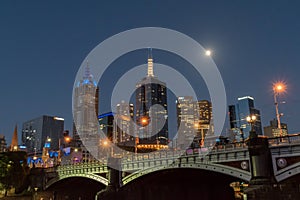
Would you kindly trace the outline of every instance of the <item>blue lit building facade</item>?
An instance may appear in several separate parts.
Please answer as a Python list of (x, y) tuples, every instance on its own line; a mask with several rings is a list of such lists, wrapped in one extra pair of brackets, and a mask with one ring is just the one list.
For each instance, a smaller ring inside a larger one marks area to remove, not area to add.
[(260, 112), (259, 110), (255, 108), (254, 103), (254, 98), (250, 96), (244, 96), (246, 97), (242, 97), (238, 98), (238, 103), (235, 105), (230, 105), (229, 108), (229, 113), (230, 127), (235, 136), (235, 140), (237, 141), (241, 141), (248, 138), (250, 134), (251, 128), (251, 124), (246, 120), (247, 116), (254, 115), (256, 116), (256, 120), (253, 126), (254, 129), (258, 135), (262, 135), (261, 117)]

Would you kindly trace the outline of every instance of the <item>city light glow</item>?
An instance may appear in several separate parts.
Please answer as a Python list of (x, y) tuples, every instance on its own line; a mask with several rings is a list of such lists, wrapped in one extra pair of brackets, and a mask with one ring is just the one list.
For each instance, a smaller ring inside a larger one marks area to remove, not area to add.
[(247, 122), (254, 122), (256, 120), (256, 116), (254, 115), (250, 115), (252, 116), (247, 116), (246, 118)]
[(68, 137), (63, 138), (65, 139), (65, 142), (70, 142), (72, 140), (70, 139), (72, 138)]
[(104, 146), (107, 146), (108, 145), (108, 141), (106, 140), (104, 140), (103, 143)]
[(140, 120), (140, 124), (143, 126), (145, 126), (149, 124), (149, 120), (147, 116), (143, 116), (145, 117), (141, 117)]

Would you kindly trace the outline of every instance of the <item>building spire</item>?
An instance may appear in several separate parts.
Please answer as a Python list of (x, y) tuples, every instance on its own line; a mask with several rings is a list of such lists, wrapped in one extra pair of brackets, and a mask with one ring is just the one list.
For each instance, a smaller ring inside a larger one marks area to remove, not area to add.
[(14, 151), (18, 150), (18, 135), (17, 130), (17, 126), (16, 124), (14, 131), (11, 144), (10, 149), (10, 151)]
[(153, 63), (152, 52), (152, 48), (148, 48), (148, 70), (147, 74), (148, 78), (149, 76), (153, 77), (154, 76), (153, 69)]
[(90, 76), (90, 71), (89, 62), (87, 59), (86, 63), (85, 72), (85, 77), (83, 78), (88, 79)]

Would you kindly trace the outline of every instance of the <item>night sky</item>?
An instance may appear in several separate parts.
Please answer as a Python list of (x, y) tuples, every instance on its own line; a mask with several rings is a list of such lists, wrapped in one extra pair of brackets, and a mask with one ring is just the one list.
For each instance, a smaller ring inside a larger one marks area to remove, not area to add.
[[(221, 73), (226, 89), (228, 104), (234, 104), (240, 96), (250, 95), (254, 97), (256, 106), (262, 113), (263, 125), (267, 125), (270, 119), (275, 118), (275, 110), (273, 100), (272, 83), (279, 79), (288, 83), (288, 91), (280, 98), (287, 103), (280, 105), (280, 111), (284, 113), (282, 121), (288, 123), (290, 133), (300, 132), (297, 122), (300, 111), (299, 103), (300, 79), (300, 62), (299, 58), (300, 48), (300, 2), (293, 1), (193, 1), (177, 3), (173, 1), (66, 1), (17, 1), (13, 0), (0, 2), (0, 122), (0, 133), (5, 135), (9, 145), (15, 124), (18, 124), (20, 137), (23, 122), (42, 115), (53, 115), (65, 118), (65, 129), (71, 130), (72, 120), (72, 90), (76, 74), (82, 62), (90, 51), (103, 40), (115, 34), (132, 28), (153, 26), (173, 29), (188, 35), (196, 40), (205, 47), (213, 50), (213, 58)], [(163, 62), (168, 56), (158, 52), (156, 57), (154, 52), (155, 61)], [(145, 52), (136, 52), (136, 60), (146, 62)], [(106, 112), (105, 103), (100, 102), (100, 112)], [(132, 63), (120, 58), (119, 66)], [(202, 98), (209, 98), (204, 93)], [(204, 86), (203, 91), (207, 90)]]

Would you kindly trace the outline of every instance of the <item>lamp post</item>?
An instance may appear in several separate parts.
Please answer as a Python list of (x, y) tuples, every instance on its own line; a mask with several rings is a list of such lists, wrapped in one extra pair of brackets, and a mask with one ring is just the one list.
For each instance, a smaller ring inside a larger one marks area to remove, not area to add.
[(280, 120), (281, 114), (279, 112), (279, 107), (278, 109), (279, 105), (278, 100), (277, 98), (280, 93), (284, 92), (286, 88), (285, 84), (284, 84), (280, 82), (273, 84), (274, 103), (276, 112), (277, 123), (277, 127), (279, 130), (279, 135), (280, 137), (284, 136), (282, 134), (281, 122)]
[(110, 143), (109, 139), (105, 139), (102, 143), (103, 147), (106, 148), (107, 148), (107, 157), (113, 157), (113, 148), (111, 144)]
[[(59, 145), (58, 149), (59, 148), (58, 152), (58, 156), (57, 160), (58, 159), (56, 163), (56, 165), (60, 162), (61, 162), (62, 153), (62, 149), (65, 148), (66, 148), (66, 144), (69, 144), (71, 141), (71, 137), (69, 136), (65, 136), (62, 138), (59, 138), (59, 139), (58, 143), (59, 141), (58, 147)], [(63, 143), (62, 144), (62, 140), (63, 138)]]
[(254, 126), (256, 122), (256, 115), (251, 115), (246, 117), (247, 122), (251, 125), (251, 129), (250, 133), (249, 138), (252, 138), (257, 137), (256, 130), (255, 132)]
[(243, 130), (243, 128), (240, 128), (239, 131), (241, 135), (242, 139), (242, 143), (246, 142), (245, 141)]

